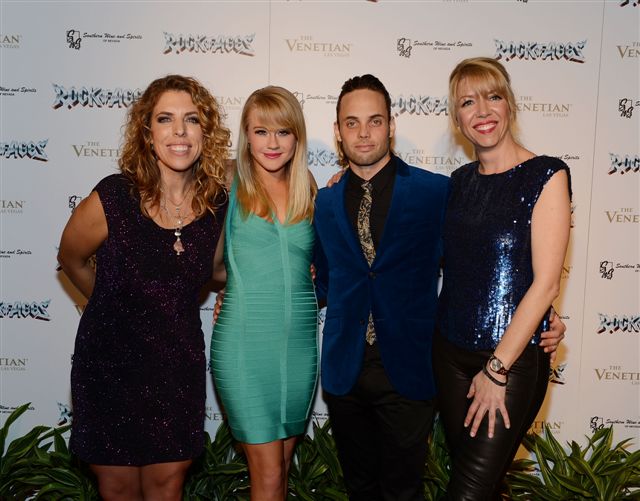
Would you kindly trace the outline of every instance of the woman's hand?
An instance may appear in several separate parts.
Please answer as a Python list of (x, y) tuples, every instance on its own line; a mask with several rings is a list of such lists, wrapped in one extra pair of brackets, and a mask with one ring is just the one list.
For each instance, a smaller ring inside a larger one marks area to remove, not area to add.
[[(496, 418), (496, 413), (500, 412), (504, 422), (505, 428), (510, 429), (510, 422), (505, 403), (506, 388), (499, 386), (493, 382), (481, 371), (473, 378), (467, 397), (473, 399), (464, 421), (465, 429), (471, 425), (470, 436), (475, 437), (478, 429), (486, 413), (488, 413), (488, 437), (492, 438), (494, 434)], [(506, 382), (506, 377), (492, 372), (491, 375), (501, 382)]]
[(214, 323), (216, 322), (218, 318), (221, 311), (224, 299), (225, 290), (224, 288), (219, 291), (218, 292), (216, 296), (216, 300), (214, 308), (213, 319)]
[(333, 175), (328, 181), (326, 186), (329, 187), (333, 186), (334, 184), (338, 183), (344, 174), (346, 172), (347, 168), (343, 168)]

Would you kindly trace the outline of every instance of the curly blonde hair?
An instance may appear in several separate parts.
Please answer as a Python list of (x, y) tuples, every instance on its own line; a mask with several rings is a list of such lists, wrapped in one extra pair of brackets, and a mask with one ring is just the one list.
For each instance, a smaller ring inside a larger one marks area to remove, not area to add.
[(188, 93), (197, 108), (199, 121), (203, 134), (203, 144), (201, 156), (192, 166), (192, 172), (195, 180), (192, 204), (193, 218), (199, 218), (207, 211), (213, 212), (218, 206), (226, 200), (225, 177), (225, 166), (229, 156), (230, 132), (222, 123), (222, 113), (216, 100), (211, 93), (194, 78), (178, 75), (168, 75), (153, 81), (128, 110), (123, 139), (124, 143), (118, 163), (121, 173), (132, 182), (140, 197), (140, 206), (144, 215), (149, 216), (147, 208), (159, 205), (161, 196), (161, 178), (156, 158), (153, 151), (150, 128), (153, 109), (162, 95), (168, 91), (179, 91)]

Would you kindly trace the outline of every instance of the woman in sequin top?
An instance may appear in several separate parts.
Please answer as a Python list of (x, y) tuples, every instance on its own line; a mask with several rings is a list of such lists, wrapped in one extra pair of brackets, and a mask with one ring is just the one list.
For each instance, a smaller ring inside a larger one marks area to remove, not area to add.
[[(70, 280), (89, 300), (77, 330), (71, 379), (74, 422), (69, 447), (82, 460), (88, 463), (98, 479), (100, 494), (104, 500), (180, 500), (187, 467), (203, 451), (206, 367), (198, 299), (201, 287), (212, 278), (214, 254), (227, 207), (224, 173), (229, 137), (214, 97), (193, 78), (171, 75), (153, 81), (128, 112), (122, 155), (119, 160), (120, 173), (105, 177), (74, 211), (63, 232), (58, 259)], [(96, 267), (90, 265), (95, 253)]]
[(450, 117), (463, 136), (472, 143), (477, 160), (453, 172), (444, 233), (444, 275), (439, 307), (438, 334), (434, 342), (434, 363), (442, 418), (451, 450), (453, 466), (447, 497), (453, 500), (474, 500), (497, 499), (500, 482), (520, 443), (543, 402), (548, 382), (549, 356), (538, 344), (548, 319), (551, 303), (559, 293), (561, 271), (568, 243), (570, 222), (570, 183), (568, 167), (557, 158), (536, 155), (519, 144), (514, 136), (516, 107), (508, 73), (500, 63), (491, 58), (472, 58), (460, 62), (450, 76), (449, 93)]

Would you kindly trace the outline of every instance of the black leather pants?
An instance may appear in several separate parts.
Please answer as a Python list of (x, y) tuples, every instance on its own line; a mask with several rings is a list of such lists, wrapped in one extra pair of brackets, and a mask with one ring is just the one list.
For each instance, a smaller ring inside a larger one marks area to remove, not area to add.
[(472, 399), (465, 398), (472, 380), (491, 356), (491, 351), (470, 351), (459, 348), (436, 333), (434, 340), (433, 365), (437, 384), (440, 418), (443, 422), (452, 458), (452, 473), (447, 493), (449, 500), (462, 501), (472, 500), (481, 501), (499, 499), (498, 493), (501, 482), (517, 451), (522, 439), (534, 420), (543, 402), (547, 387), (550, 365), (549, 356), (537, 345), (528, 345), (520, 357), (512, 366), (509, 373), (505, 404), (511, 421), (511, 429), (505, 429), (501, 414), (497, 413), (493, 439), (487, 437), (488, 421), (486, 414), (475, 437), (470, 437), (468, 428), (464, 428), (463, 422)]

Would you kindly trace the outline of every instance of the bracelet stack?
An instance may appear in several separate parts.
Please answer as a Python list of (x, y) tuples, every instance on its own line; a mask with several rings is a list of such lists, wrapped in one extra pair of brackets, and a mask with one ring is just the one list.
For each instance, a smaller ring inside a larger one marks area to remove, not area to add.
[(507, 385), (507, 381), (502, 382), (495, 378), (489, 371), (486, 367), (486, 365), (482, 365), (482, 371), (485, 376), (492, 382), (497, 385), (501, 387), (505, 387)]

